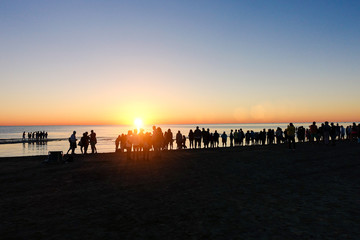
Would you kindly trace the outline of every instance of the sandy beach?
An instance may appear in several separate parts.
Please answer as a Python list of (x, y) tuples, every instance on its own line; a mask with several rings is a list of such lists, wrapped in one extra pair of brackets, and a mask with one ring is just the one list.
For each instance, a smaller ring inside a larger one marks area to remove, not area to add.
[(187, 150), (163, 152), (161, 158), (151, 157), (150, 161), (138, 160), (127, 160), (126, 155), (112, 153), (83, 156), (77, 155), (73, 163), (42, 163), (45, 156), (9, 158), (0, 158), (0, 184), (1, 188), (0, 207), (0, 233), (1, 239), (260, 239), (357, 239), (360, 235), (360, 144), (342, 142), (334, 146), (306, 143), (297, 145), (296, 151), (289, 151), (286, 145), (260, 146), (235, 148)]

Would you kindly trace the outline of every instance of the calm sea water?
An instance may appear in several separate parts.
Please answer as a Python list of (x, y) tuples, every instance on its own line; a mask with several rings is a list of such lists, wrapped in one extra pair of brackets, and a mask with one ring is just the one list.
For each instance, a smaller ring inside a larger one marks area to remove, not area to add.
[[(113, 152), (115, 148), (115, 140), (118, 135), (124, 133), (126, 134), (128, 130), (133, 130), (134, 126), (108, 125), (107, 126), (100, 125), (96, 126), (0, 126), (0, 157), (18, 156), (47, 155), (49, 151), (63, 151), (65, 154), (69, 147), (68, 139), (74, 130), (77, 132), (77, 137), (79, 140), (83, 132), (94, 130), (97, 135), (97, 148), (98, 152)], [(171, 129), (174, 135), (179, 131), (184, 135), (188, 135), (190, 129), (194, 129), (198, 126), (205, 129), (209, 128), (211, 133), (217, 130), (220, 134), (225, 131), (229, 135), (231, 128), (233, 130), (242, 128), (244, 131), (251, 130), (258, 132), (263, 129), (275, 129), (280, 126), (283, 130), (287, 127), (287, 123), (273, 123), (269, 124), (221, 124), (199, 125), (157, 125), (163, 130)], [(21, 143), (22, 133), (25, 132), (44, 131), (48, 132), (48, 139), (52, 140), (45, 143)], [(306, 128), (312, 123), (295, 123), (295, 127), (303, 126)], [(145, 131), (153, 132), (151, 131), (152, 126), (144, 126)], [(351, 125), (351, 123), (338, 123), (345, 126)], [(7, 142), (18, 142), (16, 143), (3, 144)], [(75, 152), (81, 152), (78, 147)]]

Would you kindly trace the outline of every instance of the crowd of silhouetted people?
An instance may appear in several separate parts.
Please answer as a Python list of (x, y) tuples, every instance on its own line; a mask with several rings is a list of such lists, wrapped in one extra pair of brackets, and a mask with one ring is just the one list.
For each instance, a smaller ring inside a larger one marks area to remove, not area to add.
[(88, 132), (84, 132), (78, 143), (77, 144), (76, 131), (73, 131), (73, 133), (68, 140), (70, 145), (68, 150), (67, 153), (68, 154), (71, 150), (71, 154), (74, 154), (76, 149), (78, 145), (79, 146), (82, 154), (87, 154), (88, 148), (90, 144), (92, 154), (97, 153), (96, 145), (97, 143), (96, 133), (92, 130), (91, 129), (90, 135)]
[(129, 130), (127, 134), (122, 134), (117, 137), (115, 141), (115, 152), (127, 152), (130, 159), (131, 157), (131, 152), (134, 152), (134, 156), (138, 158), (139, 152), (144, 152), (144, 158), (148, 158), (148, 153), (151, 148), (158, 154), (161, 150), (170, 150), (174, 149), (174, 141), (176, 144), (176, 149), (184, 149), (188, 148), (192, 149), (201, 148), (233, 147), (255, 145), (266, 145), (288, 143), (289, 149), (296, 149), (295, 142), (303, 142), (308, 141), (335, 145), (336, 140), (345, 140), (360, 141), (360, 125), (353, 124), (345, 127), (341, 125), (327, 122), (320, 124), (318, 127), (315, 121), (313, 124), (306, 128), (303, 126), (295, 127), (292, 122), (284, 129), (279, 127), (276, 129), (264, 129), (258, 132), (251, 130), (244, 131), (241, 129), (231, 129), (229, 135), (225, 131), (221, 134), (216, 131), (212, 132), (208, 127), (207, 129), (198, 127), (194, 130), (190, 130), (187, 136), (183, 135), (179, 130), (176, 134), (175, 138), (170, 128), (164, 133), (160, 127), (153, 127), (153, 132), (144, 132), (143, 129), (131, 131)]
[(44, 131), (41, 131), (29, 132), (26, 134), (25, 130), (22, 135), (22, 140), (25, 141), (26, 141), (26, 137), (27, 135), (27, 140), (30, 141), (42, 141), (47, 140), (48, 136), (48, 133)]
[[(126, 152), (129, 159), (142, 157), (145, 159), (149, 159), (149, 153), (152, 149), (156, 156), (160, 156), (161, 151), (165, 150), (182, 149), (214, 148), (223, 147), (234, 147), (254, 145), (288, 144), (289, 149), (295, 150), (296, 146), (295, 139), (299, 142), (303, 142), (307, 141), (320, 143), (322, 142), (327, 145), (335, 145), (336, 141), (343, 140), (356, 141), (360, 143), (360, 124), (353, 123), (352, 125), (345, 127), (341, 125), (327, 122), (322, 123), (318, 125), (314, 121), (310, 126), (306, 127), (302, 126), (296, 127), (291, 123), (284, 129), (278, 127), (275, 129), (263, 129), (257, 132), (252, 130), (243, 131), (242, 129), (230, 129), (229, 135), (225, 131), (219, 134), (217, 130), (211, 131), (208, 129), (196, 127), (193, 131), (191, 128), (187, 136), (179, 131), (175, 134), (169, 129), (164, 131), (159, 127), (153, 126), (152, 132), (146, 132), (142, 129), (129, 130), (127, 134), (118, 135), (115, 141), (115, 152)], [(81, 153), (86, 154), (90, 143), (93, 154), (96, 153), (96, 135), (92, 129), (90, 134), (85, 132), (77, 145), (76, 133), (75, 130), (69, 139), (70, 145), (68, 152), (71, 150), (73, 154), (76, 147), (80, 146)]]

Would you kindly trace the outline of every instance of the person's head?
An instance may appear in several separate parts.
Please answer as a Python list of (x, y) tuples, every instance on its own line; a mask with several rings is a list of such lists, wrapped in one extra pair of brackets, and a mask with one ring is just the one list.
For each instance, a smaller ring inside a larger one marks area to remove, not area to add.
[(197, 126), (196, 129), (199, 129), (199, 126)]
[(76, 134), (76, 131), (73, 131), (73, 134)]
[(95, 131), (91, 130), (91, 134), (92, 133)]
[(291, 126), (294, 126), (293, 123), (288, 124)]
[(314, 121), (313, 124), (314, 125), (317, 123)]

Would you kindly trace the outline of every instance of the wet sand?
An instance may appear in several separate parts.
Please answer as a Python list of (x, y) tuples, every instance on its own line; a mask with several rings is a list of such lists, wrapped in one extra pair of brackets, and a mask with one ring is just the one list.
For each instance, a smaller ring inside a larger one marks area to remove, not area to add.
[(74, 162), (66, 164), (57, 163), (43, 164), (44, 156), (11, 158), (0, 158), (0, 220), (0, 239), (260, 239), (357, 239), (360, 235), (360, 144), (350, 143), (339, 143), (335, 147), (306, 143), (297, 145), (297, 151), (289, 151), (285, 145), (275, 146), (258, 146), (227, 149), (191, 150), (164, 152), (161, 158), (153, 158), (149, 161), (139, 160), (126, 160), (126, 156), (121, 154), (100, 154), (92, 156), (77, 156)]

